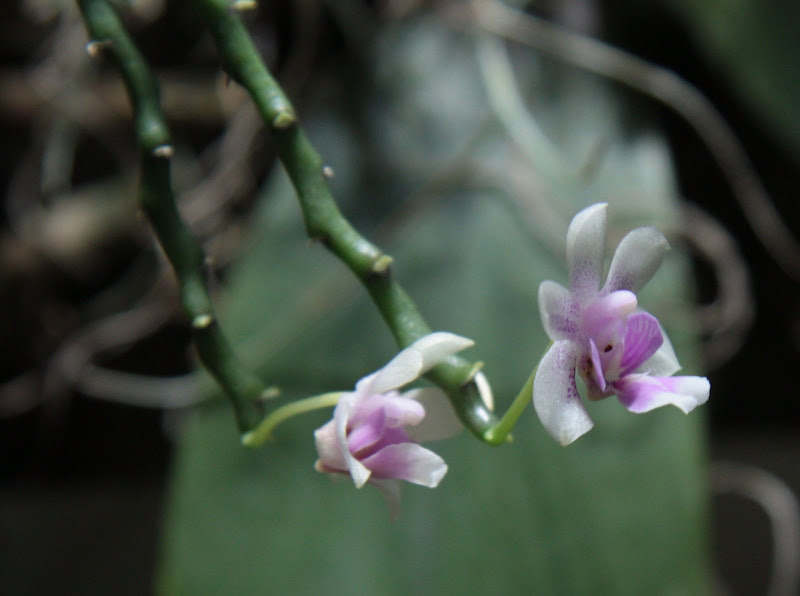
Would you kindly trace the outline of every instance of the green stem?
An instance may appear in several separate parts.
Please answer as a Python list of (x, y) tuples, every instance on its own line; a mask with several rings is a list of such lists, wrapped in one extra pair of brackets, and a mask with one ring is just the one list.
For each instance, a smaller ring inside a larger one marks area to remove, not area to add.
[(126, 32), (117, 14), (106, 0), (77, 0), (92, 41), (86, 48), (92, 56), (101, 51), (111, 59), (122, 77), (133, 106), (135, 127), (141, 160), (140, 203), (175, 271), (180, 287), (182, 305), (191, 322), (194, 342), (201, 362), (222, 387), (231, 401), (240, 431), (247, 431), (256, 426), (263, 417), (258, 399), (269, 391), (258, 378), (238, 360), (219, 328), (205, 281), (205, 256), (199, 243), (192, 235), (178, 213), (171, 182), (170, 166), (172, 151), (169, 132), (161, 110), (158, 84), (144, 59)]
[[(392, 259), (358, 233), (342, 215), (328, 188), (324, 163), (298, 124), (295, 111), (285, 94), (266, 68), (240, 19), (227, 0), (195, 0), (195, 4), (214, 37), (228, 74), (248, 91), (261, 115), (271, 130), (277, 152), (296, 190), (301, 207), (308, 236), (321, 242), (352, 270), (365, 287), (400, 346), (406, 347), (431, 330), (408, 295), (394, 277), (390, 269)], [(428, 377), (446, 392), (463, 423), (480, 439), (497, 422), (494, 414), (483, 404), (473, 378), (478, 366), (459, 356), (454, 356), (428, 373)]]
[(532, 396), (533, 382), (539, 365), (537, 365), (509, 408), (500, 420), (496, 424), (485, 431), (483, 436), (483, 440), (490, 445), (498, 445), (510, 439), (511, 433), (516, 423), (526, 408), (532, 401)]
[(255, 428), (242, 436), (242, 445), (253, 448), (258, 447), (272, 438), (272, 431), (283, 422), (296, 415), (327, 407), (332, 407), (337, 404), (343, 392), (331, 392), (296, 401), (276, 409), (272, 412)]

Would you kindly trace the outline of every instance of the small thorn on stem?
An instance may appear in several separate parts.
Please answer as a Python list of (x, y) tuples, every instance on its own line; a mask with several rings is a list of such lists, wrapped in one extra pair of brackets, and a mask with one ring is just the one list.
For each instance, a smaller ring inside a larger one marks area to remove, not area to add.
[(276, 386), (270, 386), (265, 389), (257, 398), (261, 401), (267, 401), (275, 398), (279, 396), (281, 392), (280, 388)]
[(214, 316), (208, 313), (204, 313), (196, 316), (192, 321), (192, 326), (194, 329), (201, 330), (206, 329), (211, 326), (214, 321)]
[(465, 385), (473, 381), (478, 373), (480, 372), (484, 365), (483, 361), (478, 361), (473, 363), (472, 367), (467, 375), (463, 385)]
[(371, 268), (372, 272), (376, 274), (384, 274), (389, 268), (393, 261), (392, 257), (388, 255), (383, 254), (374, 261)]
[(153, 149), (152, 154), (154, 157), (168, 159), (172, 157), (174, 152), (173, 146), (168, 144), (157, 146), (157, 147)]
[(295, 124), (297, 120), (295, 116), (291, 111), (287, 110), (282, 110), (272, 119), (271, 124), (273, 128), (280, 130), (284, 130), (290, 127)]
[(235, 0), (231, 5), (231, 9), (242, 12), (243, 11), (254, 10), (258, 8), (258, 3), (254, 0)]
[(92, 40), (87, 43), (85, 47), (87, 54), (92, 58), (98, 58), (102, 53), (106, 49), (113, 45), (113, 41), (109, 39), (110, 40)]

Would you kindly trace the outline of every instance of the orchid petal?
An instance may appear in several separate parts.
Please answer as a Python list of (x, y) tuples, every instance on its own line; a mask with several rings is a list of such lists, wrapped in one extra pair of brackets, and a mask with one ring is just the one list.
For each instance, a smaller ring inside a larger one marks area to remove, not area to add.
[(388, 394), (376, 394), (370, 395), (359, 401), (351, 413), (350, 422), (351, 427), (361, 426), (376, 411), (380, 411), (385, 418), (385, 426), (391, 428), (418, 424), (426, 415), (424, 407), (418, 402), (410, 400), (395, 391)]
[(336, 426), (337, 439), (344, 457), (347, 468), (357, 488), (361, 488), (368, 481), (371, 474), (370, 470), (366, 467), (353, 456), (348, 448), (347, 429), (350, 414), (356, 402), (357, 393), (350, 393), (342, 396), (337, 405), (334, 411), (334, 419)]
[(662, 377), (666, 377), (671, 376), (682, 368), (680, 365), (671, 343), (664, 329), (660, 327), (662, 335), (663, 342), (656, 352), (641, 365), (637, 368), (635, 372), (640, 373), (645, 373), (653, 376)]
[(637, 312), (628, 317), (624, 343), (624, 353), (620, 365), (621, 374), (625, 375), (635, 370), (657, 352), (658, 348), (665, 342), (657, 318), (645, 312)]
[(597, 386), (597, 388), (601, 394), (606, 390), (607, 384), (603, 372), (603, 368), (599, 352), (593, 339), (590, 339), (590, 344), (592, 368), (593, 379)]
[(534, 379), (533, 390), (533, 403), (538, 416), (546, 430), (563, 445), (569, 444), (590, 430), (593, 425), (580, 399), (575, 382), (575, 368), (580, 348), (578, 344), (567, 340), (556, 341), (545, 354), (540, 362)]
[(612, 259), (604, 290), (610, 292), (621, 290), (628, 290), (637, 293), (652, 277), (661, 264), (666, 253), (669, 249), (669, 244), (661, 232), (651, 227), (641, 227), (633, 230), (624, 237), (618, 246)]
[(580, 302), (599, 290), (603, 266), (605, 247), (606, 223), (606, 203), (599, 203), (591, 206), (581, 211), (575, 216), (570, 224), (567, 235), (567, 261), (570, 282), (569, 286), (571, 291)]
[(371, 483), (381, 491), (387, 503), (392, 520), (396, 519), (400, 511), (401, 491), (400, 481), (393, 479), (376, 479), (372, 478)]
[(335, 420), (331, 420), (314, 432), (315, 443), (317, 451), (319, 457), (315, 465), (316, 470), (323, 472), (331, 472), (335, 471), (346, 472), (348, 468), (348, 465), (344, 454), (346, 450), (342, 448), (337, 436)]
[(388, 364), (375, 373), (374, 378), (370, 379), (369, 388), (369, 393), (381, 393), (398, 388), (417, 379), (431, 368), (440, 363), (452, 355), (474, 344), (472, 340), (447, 332), (434, 332), (420, 338), (397, 354)]
[(415, 443), (395, 443), (387, 446), (365, 459), (365, 465), (370, 468), (377, 479), (388, 478), (403, 480), (427, 487), (433, 488), (438, 485), (446, 473), (448, 468), (443, 459), (433, 452)]
[(693, 376), (663, 377), (655, 377), (639, 374), (633, 374), (622, 378), (615, 385), (616, 390), (619, 401), (630, 411), (636, 413), (644, 413), (665, 405), (673, 405), (687, 413), (708, 400), (710, 389), (710, 383), (706, 378)]
[(575, 339), (580, 333), (578, 317), (575, 306), (569, 291), (561, 285), (553, 281), (547, 280), (540, 284), (538, 294), (538, 303), (543, 325), (548, 336), (553, 339)]
[(629, 291), (621, 290), (596, 299), (585, 309), (582, 319), (582, 330), (590, 337), (596, 338), (601, 342), (615, 342), (619, 340), (628, 315), (634, 312), (638, 304), (636, 295)]
[(403, 397), (420, 404), (424, 407), (425, 416), (417, 425), (406, 429), (410, 438), (417, 442), (423, 442), (433, 440), (440, 440), (454, 436), (462, 429), (462, 425), (456, 414), (445, 393), (437, 388), (427, 387), (404, 392)]

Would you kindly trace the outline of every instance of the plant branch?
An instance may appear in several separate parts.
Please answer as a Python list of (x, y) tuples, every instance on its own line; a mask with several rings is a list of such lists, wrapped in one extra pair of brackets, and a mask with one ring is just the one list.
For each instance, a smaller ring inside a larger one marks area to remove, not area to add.
[(220, 330), (205, 280), (205, 258), (202, 248), (182, 220), (177, 209), (171, 182), (170, 165), (173, 150), (170, 144), (170, 136), (161, 110), (158, 84), (144, 59), (125, 30), (117, 14), (106, 0), (77, 0), (91, 39), (86, 48), (90, 55), (107, 54), (122, 77), (134, 109), (134, 124), (141, 158), (140, 203), (174, 269), (179, 282), (182, 305), (191, 322), (194, 343), (202, 363), (224, 390), (232, 404), (239, 429), (245, 432), (255, 427), (263, 417), (258, 399), (268, 394), (268, 390), (256, 375), (239, 361)]
[[(195, 4), (214, 37), (228, 75), (248, 91), (261, 115), (271, 130), (277, 153), (297, 192), (308, 236), (313, 240), (319, 240), (351, 270), (363, 284), (400, 346), (404, 348), (431, 331), (412, 300), (397, 281), (390, 268), (392, 259), (358, 233), (341, 214), (326, 182), (330, 172), (300, 127), (293, 107), (262, 61), (246, 29), (228, 0), (195, 0)], [(474, 377), (480, 367), (459, 356), (454, 356), (433, 369), (427, 376), (447, 393), (462, 422), (478, 437), (484, 440), (484, 433), (496, 423), (496, 418), (482, 401)]]

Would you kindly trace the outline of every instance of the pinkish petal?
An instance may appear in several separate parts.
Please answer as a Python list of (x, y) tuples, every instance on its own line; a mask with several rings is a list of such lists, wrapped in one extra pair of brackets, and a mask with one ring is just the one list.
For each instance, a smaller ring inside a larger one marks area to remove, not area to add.
[(593, 425), (580, 399), (575, 382), (575, 370), (577, 358), (580, 351), (580, 346), (568, 340), (556, 341), (545, 354), (540, 362), (534, 379), (533, 390), (533, 403), (538, 416), (546, 430), (563, 445), (569, 444), (590, 430)]
[(376, 394), (366, 396), (355, 405), (350, 415), (350, 427), (353, 429), (365, 423), (376, 411), (380, 411), (385, 420), (384, 426), (391, 428), (418, 424), (425, 416), (425, 408), (417, 402), (409, 399), (397, 392), (392, 392), (388, 394)]
[(658, 348), (662, 345), (664, 341), (658, 321), (655, 317), (645, 312), (636, 312), (628, 317), (624, 343), (624, 353), (620, 365), (620, 371), (623, 376), (635, 370), (657, 352)]
[(436, 487), (447, 472), (447, 466), (443, 459), (431, 451), (415, 443), (397, 443), (385, 447), (364, 460), (365, 465), (371, 469), (376, 479), (391, 478), (403, 480), (432, 488)]
[(416, 442), (445, 439), (455, 435), (462, 429), (462, 425), (444, 392), (437, 388), (427, 387), (406, 392), (402, 396), (420, 404), (424, 407), (425, 417), (416, 425), (406, 429), (409, 436)]
[(590, 337), (595, 338), (598, 343), (616, 343), (622, 339), (621, 334), (628, 316), (635, 311), (637, 304), (636, 295), (631, 292), (623, 290), (615, 292), (594, 300), (586, 307), (582, 319), (582, 330)]
[(347, 448), (352, 455), (358, 459), (362, 459), (362, 454), (367, 451), (375, 451), (374, 446), (379, 443), (386, 433), (387, 427), (386, 417), (382, 409), (376, 409), (371, 411), (368, 415), (362, 418), (359, 423), (354, 425), (351, 420), (350, 430), (347, 436)]
[(603, 368), (599, 352), (593, 339), (590, 339), (590, 344), (593, 379), (597, 386), (596, 388), (601, 395), (606, 390), (607, 384), (604, 375)]
[(593, 205), (580, 211), (571, 221), (567, 235), (567, 261), (570, 283), (570, 290), (578, 300), (582, 302), (599, 290), (602, 272), (606, 238), (606, 203)]
[(658, 377), (668, 377), (673, 375), (681, 369), (680, 365), (671, 343), (664, 329), (660, 326), (663, 342), (656, 352), (641, 365), (637, 368), (635, 372), (642, 373)]
[(546, 280), (540, 284), (538, 294), (539, 309), (545, 331), (551, 339), (575, 339), (580, 335), (579, 320), (577, 308), (568, 290), (556, 282)]
[(604, 290), (611, 292), (619, 290), (628, 290), (637, 293), (652, 277), (661, 264), (666, 253), (669, 249), (669, 244), (661, 232), (651, 227), (641, 227), (633, 230), (624, 237), (617, 248), (611, 263)]
[(614, 386), (620, 401), (629, 411), (636, 413), (644, 413), (665, 405), (674, 405), (686, 413), (707, 401), (710, 393), (710, 383), (706, 378), (693, 376), (663, 377), (652, 377), (648, 375), (633, 374), (622, 378)]

